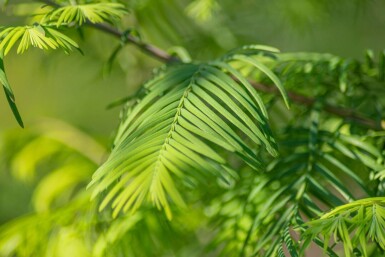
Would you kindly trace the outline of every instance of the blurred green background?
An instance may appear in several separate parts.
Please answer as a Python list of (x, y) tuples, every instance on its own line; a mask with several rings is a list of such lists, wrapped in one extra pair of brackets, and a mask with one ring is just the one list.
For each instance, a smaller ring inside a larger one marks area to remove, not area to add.
[[(34, 48), (21, 55), (11, 52), (5, 59), (6, 70), (25, 124), (25, 129), (19, 128), (8, 106), (4, 94), (0, 95), (0, 225), (11, 219), (32, 211), (36, 208), (31, 201), (32, 193), (40, 177), (31, 180), (14, 178), (20, 167), (15, 159), (26, 146), (39, 135), (69, 125), (80, 130), (75, 132), (73, 138), (92, 138), (94, 144), (100, 144), (99, 152), (93, 156), (101, 163), (111, 144), (113, 133), (119, 122), (119, 107), (107, 110), (107, 105), (134, 92), (146, 79), (150, 78), (154, 68), (159, 67), (161, 63), (145, 55), (132, 46), (126, 46), (118, 55), (112, 66), (111, 73), (106, 72), (106, 64), (110, 55), (119, 44), (117, 39), (90, 28), (84, 28), (80, 33), (72, 32), (68, 34), (79, 43), (84, 55), (74, 52), (69, 55), (59, 52), (43, 52)], [(336, 1), (322, 0), (204, 0), (193, 1), (177, 0), (133, 0), (124, 2), (132, 9), (124, 20), (122, 29), (135, 29), (145, 41), (171, 51), (177, 46), (186, 49), (194, 60), (204, 60), (214, 58), (235, 47), (252, 43), (274, 46), (285, 52), (317, 52), (330, 53), (346, 57), (361, 58), (366, 48), (381, 52), (385, 45), (385, 1), (377, 0), (340, 0)], [(31, 24), (34, 18), (28, 15), (33, 7), (38, 14), (40, 4), (31, 4), (31, 1), (10, 1), (10, 6), (0, 13), (0, 26)], [(33, 165), (30, 169), (39, 174), (46, 174), (51, 167), (57, 167), (57, 162), (69, 163), (74, 157), (72, 153), (56, 159), (56, 164)], [(96, 165), (85, 162), (87, 166), (85, 173), (89, 178)], [(55, 119), (55, 122), (46, 123), (46, 119)], [(45, 129), (37, 129), (44, 122)], [(90, 181), (86, 176), (84, 182)]]

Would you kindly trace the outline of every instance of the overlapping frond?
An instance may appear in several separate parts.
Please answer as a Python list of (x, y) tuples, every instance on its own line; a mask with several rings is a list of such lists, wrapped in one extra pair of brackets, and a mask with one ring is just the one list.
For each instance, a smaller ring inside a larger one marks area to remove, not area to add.
[[(272, 163), (269, 169), (271, 173), (267, 176), (271, 179), (266, 183), (266, 187), (274, 183), (279, 183), (279, 188), (263, 207), (264, 211), (259, 213), (254, 220), (256, 228), (265, 227), (267, 233), (263, 232), (259, 237), (255, 249), (262, 256), (263, 251), (271, 248), (277, 243), (277, 239), (282, 235), (276, 234), (283, 231), (288, 227), (294, 227), (302, 223), (303, 215), (310, 219), (317, 217), (322, 214), (323, 207), (333, 208), (356, 199), (357, 195), (373, 196), (374, 192), (369, 190), (367, 185), (369, 180), (371, 170), (380, 171), (384, 166), (380, 151), (367, 152), (374, 149), (371, 145), (360, 141), (358, 137), (331, 133), (327, 131), (318, 131), (313, 128), (308, 131), (298, 130), (291, 134), (287, 144), (292, 147), (291, 154)], [(270, 219), (272, 213), (277, 213), (279, 220), (273, 219), (266, 223), (266, 219)], [(359, 174), (355, 171), (355, 166), (361, 166), (365, 171)], [(294, 136), (294, 134), (301, 135), (310, 135), (308, 140), (301, 140), (301, 136)], [(315, 199), (321, 204), (316, 205)], [(357, 186), (347, 186), (348, 183)], [(292, 222), (285, 224), (284, 220)], [(289, 208), (294, 210), (288, 212)]]
[(385, 251), (385, 201), (384, 197), (377, 197), (372, 198), (362, 199), (351, 203), (340, 206), (329, 212), (323, 215), (318, 219), (308, 222), (303, 225), (306, 229), (303, 235), (304, 242), (302, 247), (306, 248), (308, 244), (315, 236), (322, 235), (324, 243), (324, 248), (328, 247), (332, 238), (334, 243), (343, 242), (345, 257), (356, 256), (359, 252), (360, 256), (368, 257), (368, 244), (376, 242)]
[[(267, 63), (285, 84), (286, 88), (314, 97), (314, 109), (311, 113), (304, 108), (303, 119), (298, 115), (293, 118), (285, 111), (279, 110), (281, 103), (272, 98), (275, 123), (286, 128), (282, 134), (284, 138), (278, 141), (281, 155), (269, 165), (265, 175), (255, 177), (252, 185), (243, 183), (245, 188), (238, 193), (234, 192), (231, 199), (227, 196), (214, 202), (218, 204), (216, 214), (211, 217), (219, 231), (215, 241), (217, 246), (224, 243), (223, 256), (236, 252), (243, 256), (280, 256), (289, 252), (291, 256), (303, 256), (306, 247), (295, 244), (299, 234), (305, 233), (306, 229), (300, 225), (306, 220), (320, 217), (323, 212), (362, 197), (382, 196), (384, 187), (383, 178), (385, 164), (382, 150), (383, 140), (374, 140), (369, 136), (363, 137), (359, 135), (369, 133), (353, 120), (346, 120), (352, 124), (346, 125), (341, 119), (328, 117), (326, 120), (322, 110), (326, 104), (339, 105), (358, 105), (362, 113), (379, 120), (380, 111), (376, 107), (381, 106), (381, 100), (376, 96), (369, 99), (367, 95), (368, 88), (374, 92), (384, 92), (378, 86), (383, 80), (383, 53), (379, 57), (379, 63), (375, 61), (373, 55), (368, 54), (366, 62), (345, 59), (327, 54), (295, 53), (293, 54), (280, 54), (278, 58)], [(329, 256), (340, 256), (334, 245), (325, 248)], [(324, 245), (322, 236), (318, 234), (311, 241), (322, 248)], [(235, 204), (237, 210), (227, 213), (230, 204)], [(374, 138), (382, 139), (383, 132), (373, 133)], [(247, 191), (252, 192), (247, 196), (243, 193)], [(248, 52), (247, 48), (242, 51)]]
[[(316, 105), (311, 115), (308, 128), (302, 126), (288, 129), (285, 133), (285, 137), (278, 141), (281, 155), (270, 163), (265, 174), (256, 176), (253, 180), (249, 179), (238, 193), (235, 190), (231, 199), (227, 196), (219, 200), (216, 213), (212, 218), (220, 231), (216, 239), (221, 243), (226, 242), (224, 257), (230, 252), (240, 252), (240, 256), (274, 256), (282, 254), (283, 249), (288, 249), (291, 256), (302, 256), (306, 248), (296, 243), (299, 233), (307, 233), (303, 226), (304, 220), (318, 218), (324, 211), (352, 201), (361, 195), (372, 196), (376, 194), (368, 185), (373, 173), (380, 175), (385, 166), (382, 153), (368, 140), (346, 133), (344, 129), (333, 131), (320, 128), (320, 111)], [(321, 248), (324, 244), (318, 234), (310, 239)], [(325, 250), (329, 256), (339, 256), (334, 251), (334, 247), (326, 245)], [(230, 204), (235, 204), (234, 211), (227, 213)], [(360, 172), (356, 171), (359, 166)]]
[(64, 24), (69, 24), (73, 23), (81, 25), (88, 21), (92, 23), (96, 23), (109, 22), (120, 20), (121, 17), (127, 13), (127, 10), (123, 4), (117, 3), (102, 2), (102, 3), (81, 4), (77, 5), (71, 5), (65, 6), (55, 9), (51, 12), (45, 15), (42, 21), (51, 21), (58, 27)]
[[(255, 169), (260, 168), (261, 162), (252, 145), (263, 145), (271, 155), (276, 155), (276, 146), (267, 123), (266, 110), (257, 92), (241, 74), (228, 63), (221, 61), (208, 64), (186, 64), (169, 68), (162, 74), (144, 86), (147, 92), (131, 110), (123, 120), (116, 137), (114, 150), (109, 158), (93, 176), (94, 197), (108, 188), (108, 192), (100, 206), (101, 210), (111, 202), (116, 216), (120, 211), (135, 210), (145, 201), (149, 200), (159, 208), (163, 207), (169, 217), (171, 217), (170, 200), (180, 207), (185, 205), (174, 178), (179, 177), (182, 181), (187, 179), (191, 181), (203, 180), (208, 174), (212, 174), (226, 181), (237, 175), (229, 163), (216, 149), (221, 149), (234, 153)], [(232, 76), (239, 80), (234, 80)]]

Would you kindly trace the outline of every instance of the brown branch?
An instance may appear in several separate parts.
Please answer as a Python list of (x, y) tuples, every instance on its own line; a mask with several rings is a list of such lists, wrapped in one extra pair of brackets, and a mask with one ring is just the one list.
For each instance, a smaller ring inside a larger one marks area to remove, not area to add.
[(176, 57), (169, 54), (163, 50), (159, 48), (149, 44), (143, 42), (137, 37), (132, 36), (128, 33), (124, 33), (113, 27), (107, 24), (103, 23), (95, 24), (96, 23), (87, 22), (87, 26), (88, 25), (97, 29), (103, 31), (116, 37), (120, 38), (125, 41), (123, 42), (131, 43), (137, 47), (142, 51), (159, 60), (167, 63), (180, 62), (179, 58)]
[[(87, 25), (107, 33), (134, 45), (147, 54), (161, 61), (168, 63), (179, 62), (182, 61), (178, 58), (169, 54), (163, 50), (153, 45), (142, 42), (140, 39), (128, 33), (125, 33), (108, 24), (96, 24), (88, 21)], [(366, 117), (355, 112), (354, 110), (346, 108), (329, 105), (325, 104), (323, 108), (326, 112), (336, 115), (345, 119), (357, 122), (364, 127), (376, 130), (385, 130), (385, 120), (377, 121)], [(292, 91), (287, 91), (289, 99), (293, 102), (310, 107), (316, 102), (316, 99), (302, 95)], [(268, 86), (251, 81), (252, 86), (260, 91), (277, 95), (281, 95), (277, 88)], [(60, 7), (60, 5), (50, 0), (41, 0), (38, 2), (42, 2), (48, 5), (56, 7)]]
[[(346, 120), (354, 121), (360, 124), (361, 126), (375, 130), (385, 130), (385, 120), (377, 121), (366, 117), (362, 115), (357, 113), (351, 109), (324, 104), (323, 109), (327, 112), (343, 118)], [(287, 91), (288, 96), (291, 101), (302, 105), (310, 107), (316, 102), (315, 98), (305, 96), (292, 91)], [(253, 86), (255, 88), (260, 91), (277, 95), (281, 95), (278, 89), (274, 87), (270, 87), (263, 84), (258, 83), (254, 82), (250, 82)]]
[[(179, 58), (176, 57), (169, 54), (165, 51), (159, 48), (149, 44), (143, 42), (137, 37), (133, 36), (128, 33), (125, 33), (110, 25), (105, 23), (93, 23), (87, 20), (86, 24), (89, 26), (97, 29), (107, 33), (116, 37), (127, 43), (131, 43), (137, 47), (142, 51), (147, 54), (163, 62), (169, 63), (176, 62), (180, 62)], [(38, 2), (42, 2), (49, 6), (58, 7), (62, 6), (53, 1), (49, 0), (37, 0)]]

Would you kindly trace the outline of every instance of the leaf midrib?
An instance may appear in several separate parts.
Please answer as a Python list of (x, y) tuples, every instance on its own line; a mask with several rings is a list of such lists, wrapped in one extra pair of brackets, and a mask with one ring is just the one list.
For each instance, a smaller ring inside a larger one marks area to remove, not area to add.
[(189, 93), (190, 93), (195, 82), (195, 78), (199, 75), (201, 70), (201, 65), (192, 76), (191, 75), (190, 82), (187, 87), (184, 91), (182, 96), (176, 109), (176, 113), (174, 117), (174, 121), (170, 124), (170, 129), (163, 143), (161, 148), (160, 148), (158, 156), (153, 168), (152, 173), (150, 185), (150, 193), (152, 192), (152, 188), (154, 184), (155, 178), (158, 176), (160, 167), (162, 163), (162, 157), (165, 158), (165, 154), (167, 145), (169, 145), (169, 142), (172, 137), (172, 135), (175, 130), (175, 128), (178, 124), (178, 120), (181, 115), (182, 111), (184, 107), (184, 102), (187, 98)]

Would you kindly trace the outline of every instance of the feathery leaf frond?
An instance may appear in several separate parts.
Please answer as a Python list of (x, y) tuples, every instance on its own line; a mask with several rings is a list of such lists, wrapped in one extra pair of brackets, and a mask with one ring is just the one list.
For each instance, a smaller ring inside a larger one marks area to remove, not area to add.
[[(185, 205), (173, 177), (197, 179), (212, 174), (228, 182), (228, 178), (236, 176), (229, 163), (216, 149), (222, 149), (234, 153), (255, 169), (259, 169), (262, 163), (250, 143), (264, 146), (271, 155), (276, 156), (276, 146), (268, 125), (263, 104), (258, 94), (241, 74), (225, 62), (220, 61), (210, 64), (185, 64), (170, 68), (144, 86), (147, 91), (145, 95), (131, 110), (123, 120), (116, 137), (114, 150), (109, 158), (94, 175), (91, 184), (94, 188), (94, 197), (110, 187), (100, 207), (102, 209), (111, 202), (115, 217), (120, 211), (135, 210), (147, 199), (159, 208), (164, 208), (168, 217), (171, 218), (170, 200), (180, 207)], [(235, 81), (232, 76), (236, 77), (239, 82)]]
[(81, 25), (88, 21), (92, 23), (113, 22), (111, 21), (120, 20), (121, 17), (127, 13), (127, 10), (124, 5), (117, 3), (91, 3), (93, 4), (70, 5), (61, 7), (54, 10), (45, 15), (42, 21), (53, 21), (56, 26), (58, 27), (64, 24), (68, 24), (75, 23)]
[(375, 242), (385, 251), (385, 197), (377, 197), (358, 200), (338, 207), (323, 215), (318, 219), (308, 222), (303, 225), (306, 229), (302, 236), (306, 241), (306, 238), (313, 238), (318, 235), (323, 235), (325, 248), (330, 244), (329, 240), (333, 237), (335, 242), (342, 241), (344, 248), (345, 256), (349, 257), (352, 256), (354, 249), (358, 250), (364, 257), (368, 256), (368, 241)]
[(5, 29), (0, 32), (0, 51), (7, 55), (17, 41), (21, 40), (19, 44), (17, 49), (17, 53), (22, 53), (27, 50), (30, 46), (37, 47), (44, 50), (61, 48), (67, 53), (73, 49), (71, 48), (79, 48), (78, 44), (74, 41), (62, 33), (54, 29), (50, 26), (40, 24), (36, 24), (31, 26), (15, 27), (9, 27)]

